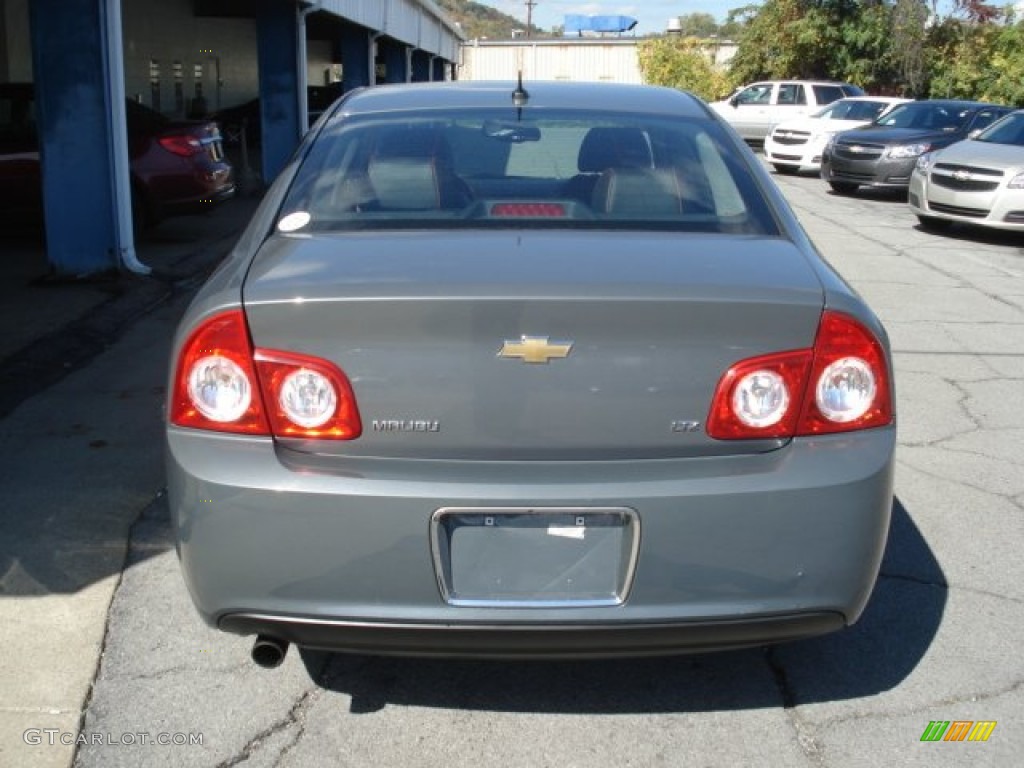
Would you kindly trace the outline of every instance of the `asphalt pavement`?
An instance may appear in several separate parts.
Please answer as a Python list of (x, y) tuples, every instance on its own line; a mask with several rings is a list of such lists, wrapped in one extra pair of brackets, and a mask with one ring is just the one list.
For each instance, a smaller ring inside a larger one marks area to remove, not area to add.
[[(0, 473), (5, 499), (0, 518), (0, 629), (6, 646), (0, 665), (0, 766), (475, 766), (916, 766), (1017, 766), (1024, 743), (1024, 672), (1019, 639), (1024, 629), (1024, 561), (1019, 554), (1024, 529), (1024, 237), (959, 231), (940, 236), (918, 230), (903, 201), (886, 195), (836, 196), (814, 177), (776, 177), (821, 251), (879, 312), (894, 344), (900, 438), (892, 530), (880, 578), (865, 615), (856, 626), (834, 635), (765, 649), (634, 661), (506, 663), (321, 656), (303, 661), (293, 648), (279, 669), (261, 670), (248, 659), (252, 641), (211, 631), (195, 615), (177, 569), (163, 492), (160, 418), (169, 335), (191, 292), (186, 268), (170, 291), (110, 337), (102, 350), (33, 396), (24, 397), (0, 422)], [(988, 742), (921, 742), (930, 721), (996, 721)]]

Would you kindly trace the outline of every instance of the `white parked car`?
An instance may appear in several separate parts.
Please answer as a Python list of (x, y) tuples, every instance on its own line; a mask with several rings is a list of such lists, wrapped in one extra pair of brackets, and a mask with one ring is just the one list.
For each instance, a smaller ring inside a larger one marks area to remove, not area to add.
[(858, 96), (839, 99), (811, 115), (786, 121), (775, 126), (765, 140), (764, 149), (765, 158), (772, 164), (777, 172), (790, 174), (802, 171), (820, 171), (821, 157), (828, 140), (838, 132), (868, 124), (897, 105), (910, 100), (905, 98), (874, 96)]
[(740, 88), (729, 99), (713, 102), (709, 105), (748, 142), (761, 142), (778, 123), (815, 112), (823, 106), (844, 97), (864, 95), (864, 91), (857, 86), (846, 83), (824, 81), (777, 80), (757, 82)]
[(973, 137), (921, 156), (911, 176), (908, 198), (909, 206), (924, 228), (935, 230), (947, 228), (955, 222), (1003, 230), (1024, 231), (1024, 109), (1006, 115)]

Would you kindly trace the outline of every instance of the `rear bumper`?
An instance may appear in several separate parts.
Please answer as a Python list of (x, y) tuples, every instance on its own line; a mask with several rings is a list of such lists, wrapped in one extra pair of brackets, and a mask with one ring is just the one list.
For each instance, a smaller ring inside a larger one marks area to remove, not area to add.
[[(230, 632), (270, 634), (305, 646), (385, 653), (513, 656), (638, 654), (734, 647), (786, 640), (829, 631), (857, 620), (871, 594), (886, 541), (891, 507), (895, 427), (802, 440), (768, 453), (718, 458), (590, 462), (468, 462), (338, 458), (334, 471), (295, 470), (269, 439), (219, 435), (175, 428), (168, 430), (169, 497), (182, 570), (195, 605), (206, 622)], [(640, 526), (634, 579), (620, 604), (611, 605), (458, 605), (446, 599), (431, 543), (431, 520), (439, 508), (620, 508), (634, 510)]]
[(624, 626), (613, 624), (581, 625), (491, 625), (397, 624), (336, 621), (302, 617), (286, 617), (255, 614), (228, 614), (219, 621), (219, 628), (233, 633), (271, 636), (298, 646), (333, 651), (385, 655), (491, 658), (579, 658), (630, 657), (741, 648), (814, 636), (841, 629), (846, 623), (838, 613), (812, 613), (798, 615), (749, 618), (741, 621), (692, 622), (669, 624), (656, 623)]

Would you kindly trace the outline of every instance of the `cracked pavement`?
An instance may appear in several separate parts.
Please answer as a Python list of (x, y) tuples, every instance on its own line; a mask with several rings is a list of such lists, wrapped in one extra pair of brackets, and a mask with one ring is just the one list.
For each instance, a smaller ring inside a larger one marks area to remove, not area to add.
[[(813, 177), (775, 177), (824, 255), (867, 299), (885, 322), (894, 348), (900, 433), (893, 524), (880, 578), (865, 615), (852, 629), (822, 638), (761, 649), (684, 657), (622, 661), (499, 663), (308, 655), (308, 671), (294, 648), (278, 670), (262, 670), (249, 661), (250, 640), (213, 632), (198, 621), (185, 591), (171, 544), (165, 501), (157, 486), (132, 528), (127, 563), (110, 608), (100, 664), (82, 724), (83, 734), (201, 733), (201, 746), (86, 745), (79, 747), (73, 763), (79, 768), (130, 766), (475, 766), (645, 766), (1011, 766), (1024, 746), (1024, 665), (1021, 654), (1024, 514), (1024, 237), (955, 231), (941, 236), (920, 231), (902, 199), (868, 193), (849, 198), (829, 194), (823, 182)], [(998, 720), (987, 743), (920, 743), (930, 720)]]

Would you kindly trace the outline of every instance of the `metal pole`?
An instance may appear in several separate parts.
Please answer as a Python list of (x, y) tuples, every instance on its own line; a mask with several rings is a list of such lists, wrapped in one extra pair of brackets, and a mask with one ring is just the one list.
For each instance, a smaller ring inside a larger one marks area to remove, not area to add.
[(126, 104), (121, 7), (121, 0), (96, 0), (103, 3), (106, 19), (106, 54), (108, 62), (106, 85), (110, 118), (113, 197), (116, 215), (115, 229), (119, 263), (127, 270), (136, 274), (149, 275), (153, 270), (138, 260), (135, 249), (126, 116)]

